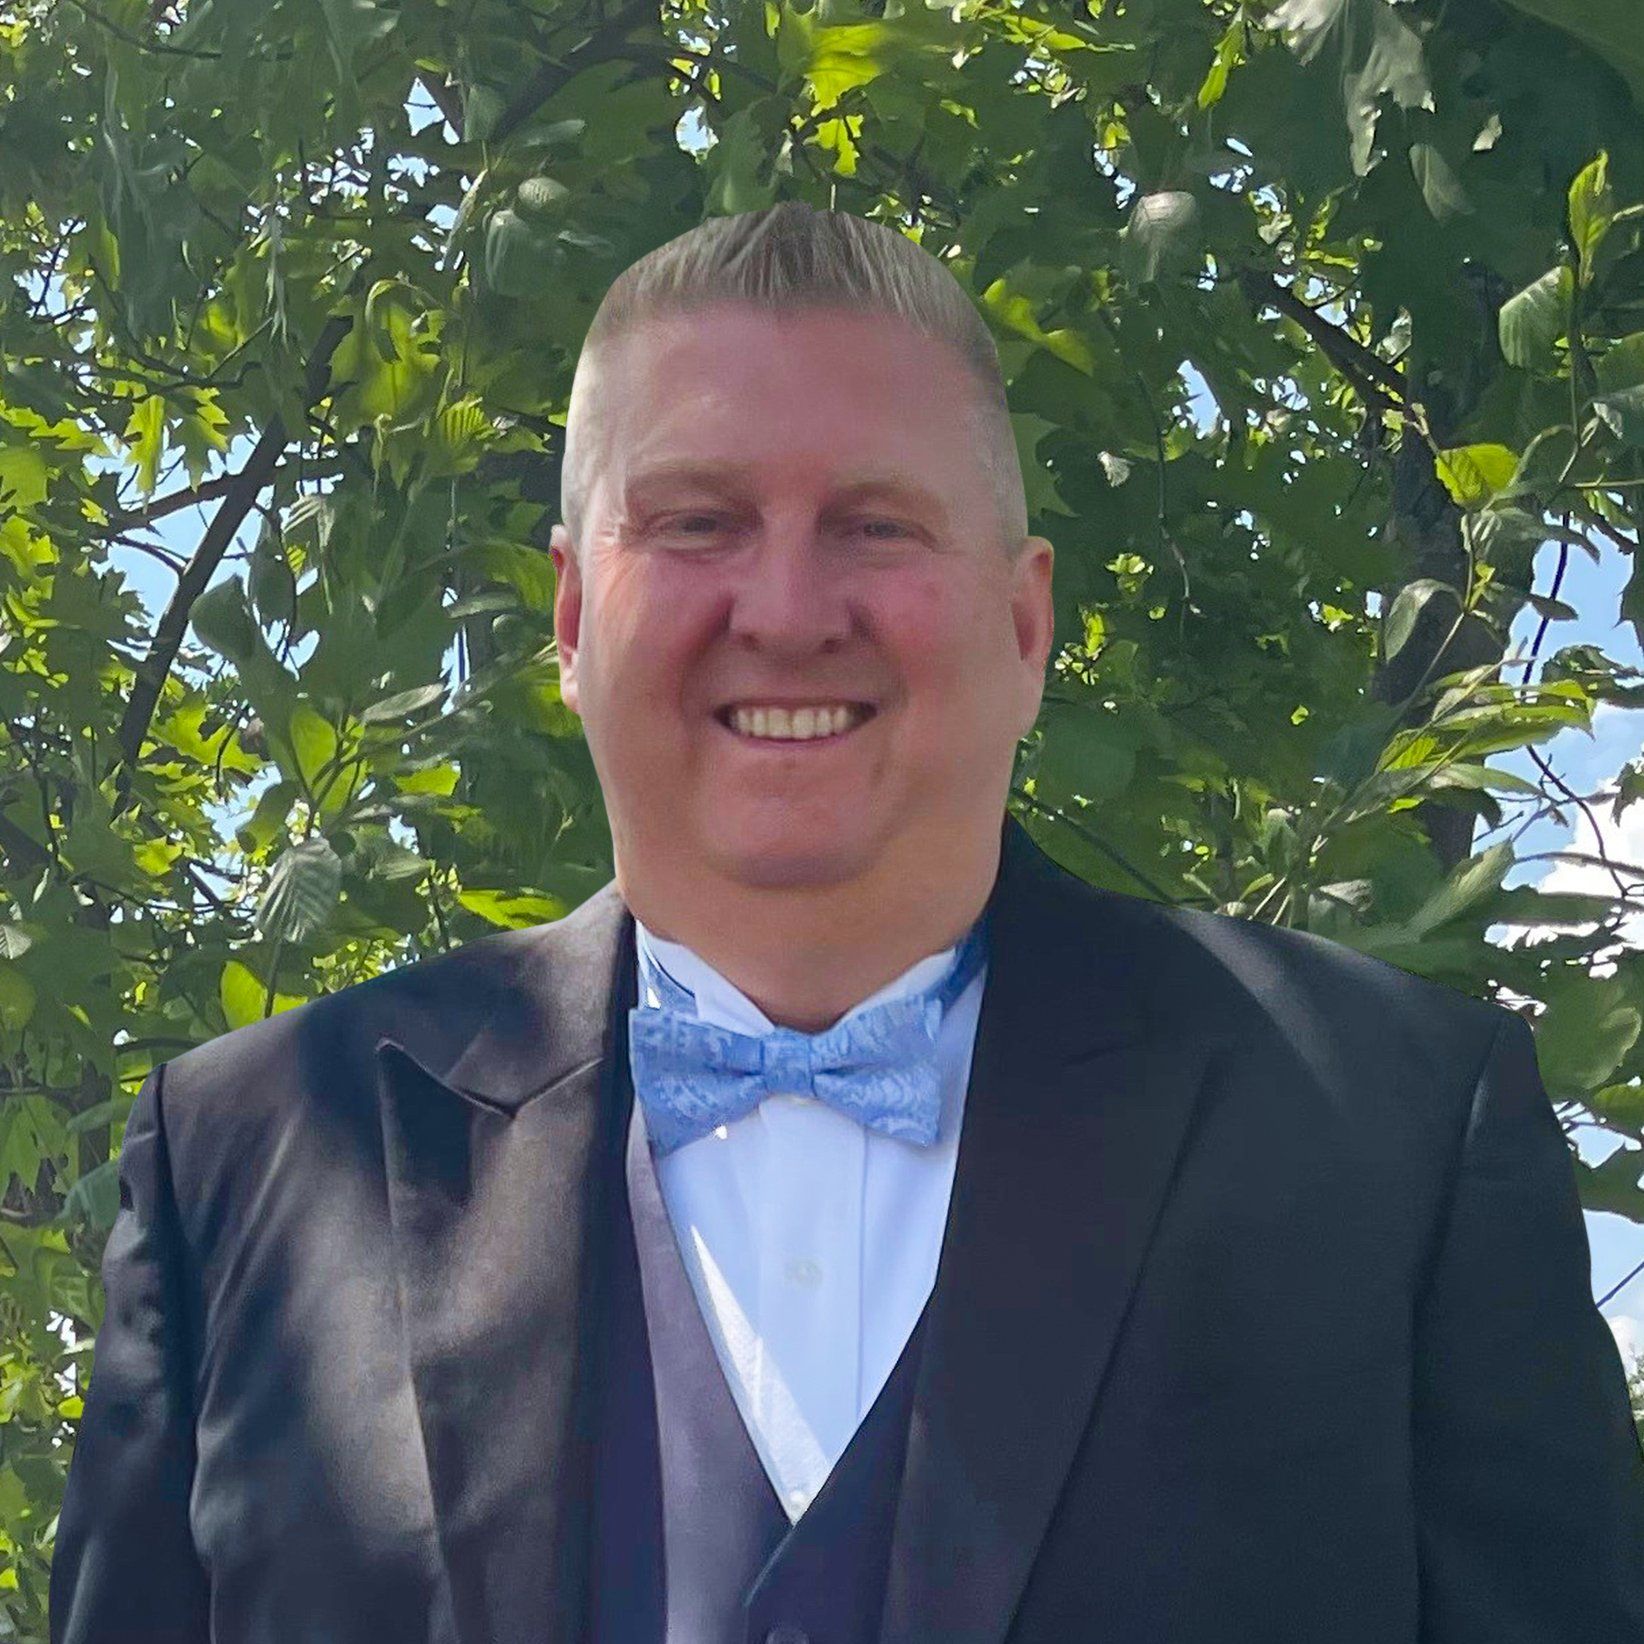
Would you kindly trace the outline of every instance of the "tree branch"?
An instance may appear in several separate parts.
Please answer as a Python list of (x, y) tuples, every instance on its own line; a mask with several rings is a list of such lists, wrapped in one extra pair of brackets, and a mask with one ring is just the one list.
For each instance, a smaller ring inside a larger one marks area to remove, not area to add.
[[(240, 480), (239, 474), (226, 473), (154, 499), (138, 508), (112, 515), (105, 531), (112, 535), (121, 533), (185, 509), (223, 498), (233, 490)], [(268, 476), (271, 483), (290, 469), (277, 469)], [(305, 470), (303, 478), (324, 477)]]
[(1361, 396), (1384, 410), (1403, 411), (1408, 388), (1403, 377), (1372, 352), (1277, 281), (1254, 270), (1242, 270), (1238, 278), (1249, 300), (1271, 306), (1302, 328), (1329, 361), (1351, 383)]
[(501, 113), (488, 139), (492, 145), (501, 145), (567, 82), (590, 66), (622, 55), (626, 31), (648, 17), (654, 20), (656, 13), (654, 0), (631, 0), (628, 4), (603, 21), (566, 60), (551, 60), (541, 63)]
[[(242, 469), (231, 479), (195, 553), (184, 568), (156, 628), (153, 643), (136, 670), (136, 677), (117, 737), (118, 754), (115, 763), (117, 797), (112, 813), (118, 817), (131, 803), (131, 778), (165, 683), (190, 622), (193, 605), (206, 588), (245, 517), (262, 489), (271, 482), (288, 437), (282, 418), (272, 416)], [(326, 322), (307, 368), (304, 402), (310, 405), (321, 397), (328, 378), (331, 357), (353, 324), (350, 316), (334, 316)]]

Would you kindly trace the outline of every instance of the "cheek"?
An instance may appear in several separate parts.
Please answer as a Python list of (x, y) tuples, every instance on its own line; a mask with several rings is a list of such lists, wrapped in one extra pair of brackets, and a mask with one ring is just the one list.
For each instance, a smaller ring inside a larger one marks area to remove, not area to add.
[(703, 588), (686, 578), (661, 576), (625, 567), (615, 570), (603, 586), (591, 616), (607, 685), (620, 710), (623, 702), (636, 706), (642, 700), (669, 695), (671, 684), (700, 645), (714, 618)]
[(985, 691), (987, 678), (1001, 658), (1001, 642), (1008, 634), (1008, 617), (1000, 615), (999, 602), (984, 590), (949, 578), (926, 576), (907, 579), (881, 607), (882, 632), (912, 688), (930, 687), (939, 698), (934, 707)]

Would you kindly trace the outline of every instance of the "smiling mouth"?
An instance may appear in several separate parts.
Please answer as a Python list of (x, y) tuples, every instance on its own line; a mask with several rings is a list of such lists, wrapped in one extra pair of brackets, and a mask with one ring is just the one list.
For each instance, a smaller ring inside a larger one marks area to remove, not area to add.
[(714, 718), (742, 741), (792, 744), (838, 742), (876, 715), (877, 709), (871, 704), (856, 702), (821, 702), (800, 707), (752, 704), (730, 704), (715, 711)]

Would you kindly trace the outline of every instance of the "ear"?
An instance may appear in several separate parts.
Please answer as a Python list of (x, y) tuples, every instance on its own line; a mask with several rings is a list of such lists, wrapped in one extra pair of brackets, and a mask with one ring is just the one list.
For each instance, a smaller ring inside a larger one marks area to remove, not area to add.
[(552, 528), (549, 549), (556, 573), (554, 601), (554, 626), (559, 663), (561, 700), (575, 713), (579, 713), (576, 663), (579, 649), (582, 606), (582, 586), (579, 561), (565, 524), (557, 524)]
[(1031, 536), (1024, 540), (1011, 565), (1011, 613), (1023, 670), (1024, 694), (1022, 735), (1026, 735), (1037, 718), (1043, 695), (1045, 673), (1054, 636), (1054, 604), (1052, 586), (1054, 547), (1046, 538)]
[(1046, 667), (1053, 639), (1054, 613), (1052, 586), (1054, 546), (1044, 537), (1030, 536), (1024, 540), (1012, 564), (1011, 606), (1019, 652), (1024, 663), (1032, 662), (1040, 676)]

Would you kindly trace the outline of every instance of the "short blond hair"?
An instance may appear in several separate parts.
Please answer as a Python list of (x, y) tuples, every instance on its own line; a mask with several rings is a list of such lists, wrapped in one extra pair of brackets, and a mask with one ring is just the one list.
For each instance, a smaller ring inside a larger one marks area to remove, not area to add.
[(997, 349), (985, 319), (951, 271), (910, 237), (882, 224), (791, 199), (757, 210), (709, 219), (645, 254), (618, 276), (600, 303), (584, 340), (570, 402), (561, 483), (561, 512), (572, 543), (579, 543), (601, 447), (597, 409), (590, 404), (587, 364), (649, 321), (732, 301), (784, 313), (831, 307), (899, 317), (952, 348), (968, 368), (977, 388), (976, 406), (979, 455), (991, 472), (998, 501), (1002, 544), (1014, 555), (1028, 534), (1025, 492)]

